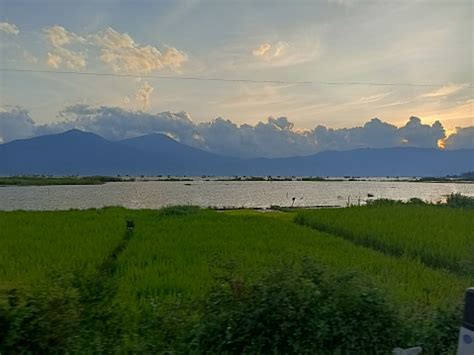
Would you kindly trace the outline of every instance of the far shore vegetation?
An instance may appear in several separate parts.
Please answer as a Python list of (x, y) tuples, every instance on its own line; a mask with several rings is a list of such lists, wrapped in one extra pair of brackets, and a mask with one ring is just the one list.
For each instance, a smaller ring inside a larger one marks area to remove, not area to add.
[(77, 177), (73, 176), (67, 177), (39, 176), (20, 176), (4, 177), (0, 177), (0, 186), (35, 186), (58, 185), (99, 185), (104, 184), (108, 182), (115, 182), (124, 181), (124, 179), (116, 177), (99, 176)]
[(0, 177), (0, 186), (37, 186), (60, 185), (99, 185), (111, 182), (159, 181), (180, 182), (187, 182), (196, 180), (207, 181), (236, 182), (289, 182), (293, 181), (316, 182), (364, 181), (399, 182), (425, 182), (448, 183), (474, 183), (474, 170), (457, 175), (450, 175), (442, 177), (371, 177), (349, 176), (338, 177), (322, 176), (240, 176), (217, 177), (210, 175), (203, 175), (199, 177), (191, 176), (177, 176), (167, 175), (147, 176), (143, 175), (137, 176), (122, 175), (110, 176), (63, 176), (41, 175), (25, 175)]

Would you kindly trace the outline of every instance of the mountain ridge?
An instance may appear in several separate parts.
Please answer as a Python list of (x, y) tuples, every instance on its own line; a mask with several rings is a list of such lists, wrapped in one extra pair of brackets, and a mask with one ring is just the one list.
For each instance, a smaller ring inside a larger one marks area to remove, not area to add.
[(362, 148), (341, 151), (333, 150), (320, 152), (312, 155), (280, 158), (249, 158), (245, 159), (222, 156), (183, 144), (164, 134), (157, 133), (116, 141), (110, 141), (94, 133), (74, 129), (62, 133), (47, 135), (0, 144), (0, 175), (38, 174), (59, 175), (205, 175), (224, 175), (339, 176), (349, 175), (354, 176), (442, 176), (474, 170), (474, 149), (452, 150), (447, 151), (431, 148), (400, 147), (386, 148)]

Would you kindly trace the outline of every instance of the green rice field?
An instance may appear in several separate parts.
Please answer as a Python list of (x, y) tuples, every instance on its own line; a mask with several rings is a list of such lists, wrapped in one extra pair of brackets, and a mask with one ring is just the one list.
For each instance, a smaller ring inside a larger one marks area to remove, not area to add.
[[(71, 322), (64, 326), (73, 329), (74, 336), (61, 333), (55, 341), (65, 346), (52, 348), (51, 341), (41, 345), (49, 349), (94, 352), (109, 346), (118, 346), (115, 350), (144, 351), (163, 351), (173, 349), (173, 334), (185, 333), (191, 321), (199, 319), (198, 303), (206, 300), (216, 283), (216, 277), (228, 269), (248, 282), (257, 282), (263, 273), (276, 265), (299, 264), (308, 258), (335, 274), (358, 273), (390, 302), (405, 322), (421, 329), (419, 333), (411, 333), (406, 345), (425, 340), (433, 328), (430, 322), (441, 314), (454, 321), (445, 326), (450, 331), (447, 341), (443, 330), (438, 338), (449, 346), (455, 346), (456, 328), (464, 290), (472, 284), (474, 276), (459, 266), (469, 261), (474, 219), (473, 211), (432, 206), (386, 206), (286, 212), (226, 211), (205, 210), (187, 207), (158, 210), (128, 210), (121, 208), (55, 212), (0, 212), (0, 351), (13, 348), (21, 335), (26, 336), (24, 323), (32, 300), (59, 297), (60, 304), (73, 314)], [(166, 318), (171, 334), (148, 330), (159, 315)], [(76, 282), (70, 286), (76, 291), (62, 293), (55, 279), (71, 276)], [(44, 324), (48, 324), (52, 309), (40, 306), (33, 314)], [(167, 305), (186, 304), (178, 311), (166, 311)], [(127, 231), (126, 220), (133, 220), (133, 232)], [(12, 304), (11, 297), (13, 290), (19, 299)], [(178, 320), (181, 310), (186, 321)], [(2, 331), (7, 340), (2, 345)], [(19, 304), (27, 308), (18, 311)]]
[(455, 272), (472, 271), (470, 267), (474, 262), (474, 209), (441, 208), (438, 206), (400, 204), (391, 206), (371, 206), (347, 208), (335, 210), (327, 209), (304, 211), (298, 213), (297, 222), (315, 229), (339, 236), (360, 245), (375, 249), (389, 255), (404, 256), (419, 260), (432, 267), (449, 269)]

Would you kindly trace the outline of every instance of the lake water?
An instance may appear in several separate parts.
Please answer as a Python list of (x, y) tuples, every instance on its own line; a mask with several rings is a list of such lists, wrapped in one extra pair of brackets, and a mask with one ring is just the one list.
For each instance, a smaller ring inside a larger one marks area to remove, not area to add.
[(385, 198), (406, 200), (415, 197), (434, 202), (444, 200), (449, 194), (458, 192), (467, 195), (474, 196), (474, 184), (371, 181), (339, 181), (327, 182), (277, 181), (248, 181), (244, 182), (230, 181), (182, 181), (176, 182), (162, 181), (116, 182), (102, 185), (78, 186), (0, 187), (0, 210), (51, 210), (77, 208), (98, 208), (106, 206), (122, 206), (135, 209), (142, 208), (158, 208), (170, 205), (198, 205), (204, 207), (256, 207), (265, 208), (271, 205), (290, 206), (295, 196), (294, 206), (346, 206), (349, 200), (351, 204), (364, 203), (370, 193), (375, 198)]

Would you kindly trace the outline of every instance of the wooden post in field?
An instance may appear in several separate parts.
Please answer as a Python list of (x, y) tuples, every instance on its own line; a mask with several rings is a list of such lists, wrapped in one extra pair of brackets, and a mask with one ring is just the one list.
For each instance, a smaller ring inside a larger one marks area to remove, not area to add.
[(460, 330), (458, 342), (458, 346), (457, 355), (470, 355), (474, 354), (474, 287), (466, 289), (465, 297), (465, 301), (463, 317), (463, 321)]

